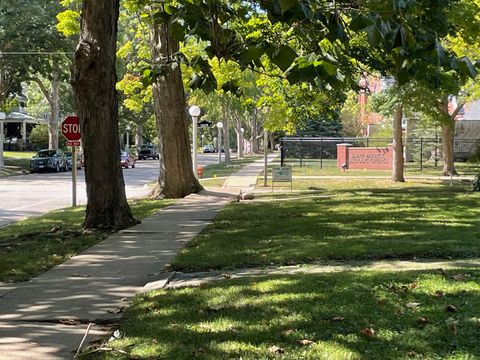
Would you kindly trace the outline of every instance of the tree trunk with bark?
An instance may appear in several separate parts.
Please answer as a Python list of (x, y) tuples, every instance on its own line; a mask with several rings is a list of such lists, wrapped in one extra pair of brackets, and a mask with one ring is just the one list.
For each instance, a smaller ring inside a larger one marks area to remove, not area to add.
[(258, 109), (255, 107), (253, 110), (251, 120), (251, 152), (254, 153), (259, 153), (258, 131), (258, 120), (257, 122)]
[(460, 110), (464, 104), (458, 104), (456, 108), (451, 115), (449, 112), (448, 105), (448, 99), (446, 98), (439, 102), (440, 111), (445, 115), (441, 124), (442, 130), (442, 152), (443, 164), (442, 175), (445, 176), (453, 175), (457, 175), (454, 164), (454, 140), (455, 118)]
[(395, 109), (394, 115), (393, 126), (393, 160), (392, 177), (392, 181), (397, 182), (404, 182), (404, 163), (403, 150), (402, 131), (402, 127), (403, 109), (402, 104), (398, 104)]
[(236, 120), (236, 125), (235, 129), (237, 137), (237, 159), (239, 159), (243, 158), (243, 137), (242, 126), (240, 117), (237, 116), (235, 120)]
[(74, 63), (72, 69), (72, 81), (81, 129), (85, 170), (87, 197), (86, 217), (83, 226), (88, 229), (117, 229), (129, 227), (137, 223), (132, 214), (126, 199), (124, 180), (120, 160), (120, 147), (118, 135), (118, 108), (116, 86), (117, 79), (115, 70), (116, 54), (117, 24), (119, 12), (119, 0), (83, 0), (80, 40), (76, 50)]
[(231, 110), (227, 108), (226, 100), (223, 101), (222, 102), (222, 117), (223, 127), (222, 131), (223, 131), (225, 162), (226, 165), (229, 165), (231, 161), (230, 150), (229, 144), (230, 144), (229, 120), (229, 116), (227, 110)]
[(137, 124), (135, 135), (135, 146), (138, 148), (142, 146), (143, 144), (143, 125), (141, 124)]
[(451, 121), (442, 123), (442, 155), (444, 164), (443, 165), (442, 175), (444, 176), (457, 175), (454, 165), (454, 150), (453, 146), (454, 138), (454, 125), (453, 120), (449, 119)]
[(193, 174), (190, 143), (188, 133), (188, 121), (183, 83), (182, 82), (180, 66), (173, 57), (179, 50), (179, 42), (172, 37), (167, 24), (152, 25), (151, 32), (151, 44), (153, 59), (157, 59), (164, 70), (164, 74), (156, 79), (153, 84), (153, 97), (159, 143), (158, 147), (160, 158), (160, 173), (157, 184), (152, 196), (156, 197), (179, 198), (203, 189)]

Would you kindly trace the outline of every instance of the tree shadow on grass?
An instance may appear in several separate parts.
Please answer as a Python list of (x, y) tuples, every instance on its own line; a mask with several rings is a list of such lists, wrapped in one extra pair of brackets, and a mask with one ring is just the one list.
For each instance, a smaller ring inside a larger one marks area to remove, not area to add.
[(305, 198), (272, 203), (243, 203), (231, 205), (218, 215), (213, 225), (208, 227), (190, 244), (179, 255), (174, 262), (174, 268), (182, 270), (200, 270), (224, 267), (237, 267), (308, 262), (319, 260), (341, 260), (345, 259), (372, 260), (391, 258), (410, 259), (415, 257), (430, 258), (466, 258), (480, 256), (480, 225), (478, 221), (480, 213), (477, 196), (465, 196), (464, 192), (431, 191), (421, 188), (402, 189), (356, 189), (359, 195), (349, 196), (350, 190), (343, 195), (327, 198)]
[[(267, 359), (280, 357), (284, 359), (356, 359), (447, 358), (454, 353), (475, 358), (480, 356), (480, 343), (476, 340), (480, 329), (476, 311), (480, 305), (480, 270), (465, 272), (461, 281), (452, 279), (453, 273), (418, 272), (388, 273), (346, 273), (312, 275), (276, 276), (216, 282), (200, 288), (158, 292), (138, 299), (127, 313), (121, 327), (128, 338), (124, 344), (127, 351), (141, 359), (189, 359), (193, 358), (210, 359)], [(299, 340), (309, 340), (315, 342), (308, 346), (301, 346)], [(271, 348), (273, 344), (282, 350), (281, 356)], [(448, 305), (456, 306), (457, 312), (446, 311)], [(373, 336), (367, 336), (366, 327), (373, 330)], [(440, 289), (444, 295), (438, 296)]]

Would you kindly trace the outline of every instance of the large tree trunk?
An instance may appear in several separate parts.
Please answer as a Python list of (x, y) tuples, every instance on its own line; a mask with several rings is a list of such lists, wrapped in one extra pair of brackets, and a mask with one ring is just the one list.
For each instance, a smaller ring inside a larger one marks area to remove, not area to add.
[(393, 160), (392, 177), (392, 181), (399, 182), (404, 182), (404, 165), (403, 150), (402, 131), (402, 127), (403, 109), (401, 104), (398, 104), (395, 109), (394, 115), (393, 126)]
[(223, 132), (224, 145), (225, 157), (225, 165), (229, 165), (231, 161), (230, 150), (229, 143), (230, 145), (229, 126), (229, 117), (227, 113), (227, 107), (226, 100), (225, 100), (223, 101), (222, 102), (222, 110)]
[(107, 229), (116, 229), (128, 227), (139, 222), (133, 218), (126, 198), (123, 174), (119, 158), (120, 148), (118, 133), (118, 111), (117, 94), (115, 86), (117, 81), (115, 69), (116, 53), (117, 24), (119, 12), (119, 0), (84, 0), (82, 10), (80, 39), (76, 51), (74, 64), (72, 68), (72, 83), (74, 90), (78, 115), (80, 120), (85, 166), (85, 175), (87, 195), (87, 204), (84, 228)]
[(141, 124), (137, 124), (135, 136), (135, 146), (138, 148), (142, 146), (143, 144), (143, 125)]
[(447, 98), (443, 98), (439, 103), (440, 110), (444, 115), (443, 121), (441, 122), (442, 132), (442, 151), (443, 165), (442, 176), (457, 175), (454, 165), (454, 136), (455, 118), (463, 105), (458, 105), (451, 115), (449, 112), (449, 108), (448, 107), (449, 103)]
[(188, 134), (188, 122), (184, 90), (181, 75), (180, 66), (172, 66), (175, 61), (173, 57), (179, 50), (179, 42), (171, 37), (167, 23), (152, 26), (151, 33), (151, 43), (153, 59), (160, 59), (165, 70), (165, 75), (157, 77), (153, 85), (154, 108), (156, 119), (159, 143), (160, 165), (160, 173), (156, 187), (153, 193), (154, 197), (164, 196), (170, 198), (179, 198), (203, 189), (193, 174), (190, 144)]
[(454, 166), (454, 151), (453, 146), (454, 138), (454, 125), (453, 120), (449, 119), (451, 120), (447, 124), (446, 122), (442, 124), (442, 150), (443, 162), (444, 162), (443, 166), (442, 175), (446, 176), (453, 175), (457, 175)]

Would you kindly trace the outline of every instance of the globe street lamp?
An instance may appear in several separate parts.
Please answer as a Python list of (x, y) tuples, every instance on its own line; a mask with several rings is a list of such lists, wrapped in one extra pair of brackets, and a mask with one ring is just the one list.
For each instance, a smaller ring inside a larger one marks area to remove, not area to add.
[(4, 146), (4, 121), (6, 117), (6, 114), (2, 112), (0, 112), (0, 168), (4, 168), (3, 148)]
[(130, 148), (129, 139), (129, 132), (131, 129), (130, 125), (128, 123), (126, 126), (126, 150), (129, 154), (129, 146)]
[(192, 135), (192, 154), (193, 172), (195, 177), (198, 178), (197, 169), (197, 133), (198, 129), (197, 124), (198, 117), (200, 116), (201, 112), (201, 108), (195, 105), (194, 105), (189, 108), (189, 113), (192, 118), (192, 124), (193, 128)]
[(220, 165), (221, 161), (222, 143), (222, 133), (223, 123), (218, 121), (216, 125), (218, 129), (218, 162)]
[(201, 136), (201, 146), (202, 150), (204, 146), (204, 140), (205, 136), (203, 133)]

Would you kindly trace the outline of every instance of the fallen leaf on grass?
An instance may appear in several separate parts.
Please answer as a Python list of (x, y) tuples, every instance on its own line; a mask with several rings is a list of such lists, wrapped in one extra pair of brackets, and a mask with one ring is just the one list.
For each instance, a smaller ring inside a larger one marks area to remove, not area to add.
[(454, 318), (450, 318), (445, 321), (449, 330), (455, 335), (457, 334), (457, 328), (458, 320), (455, 320)]
[(222, 274), (223, 277), (227, 279), (233, 278), (232, 277), (232, 275), (230, 274), (224, 273), (226, 274)]
[(334, 321), (339, 322), (344, 320), (344, 317), (340, 316), (336, 315), (338, 316), (335, 316), (331, 319)]
[(272, 345), (272, 346), (268, 348), (268, 350), (270, 353), (281, 354), (285, 353), (285, 350), (282, 348), (275, 345)]
[(414, 302), (409, 302), (411, 303), (407, 303), (405, 306), (410, 309), (417, 309), (420, 305), (420, 303)]
[(414, 282), (410, 284), (409, 283), (408, 287), (413, 290), (414, 289), (418, 287), (418, 283)]
[(457, 307), (453, 306), (455, 305), (450, 304), (448, 306), (447, 304), (446, 311), (449, 312), (456, 312), (458, 311)]
[(407, 356), (410, 357), (416, 357), (417, 355), (418, 354), (414, 351), (409, 351), (408, 353), (407, 351)]
[(370, 337), (374, 337), (375, 335), (375, 331), (374, 329), (370, 327), (367, 327), (363, 329), (362, 328), (361, 333), (365, 336)]
[(416, 320), (417, 324), (421, 326), (425, 326), (426, 324), (430, 323), (430, 320), (428, 318), (422, 317), (418, 317)]
[(218, 304), (214, 305), (211, 305), (207, 307), (207, 310), (210, 311), (214, 312), (219, 311), (225, 308), (226, 307), (222, 304)]
[(463, 281), (465, 280), (465, 276), (461, 274), (456, 274), (452, 276), (452, 279), (456, 281)]
[(125, 307), (121, 307), (119, 308), (107, 310), (108, 313), (114, 314), (118, 314), (123, 312), (124, 308)]
[(307, 339), (300, 339), (302, 340), (298, 340), (298, 343), (303, 346), (308, 346), (314, 344), (315, 344), (315, 342)]
[(437, 290), (436, 292), (435, 290), (435, 295), (437, 298), (441, 298), (445, 297), (445, 292), (441, 290)]

